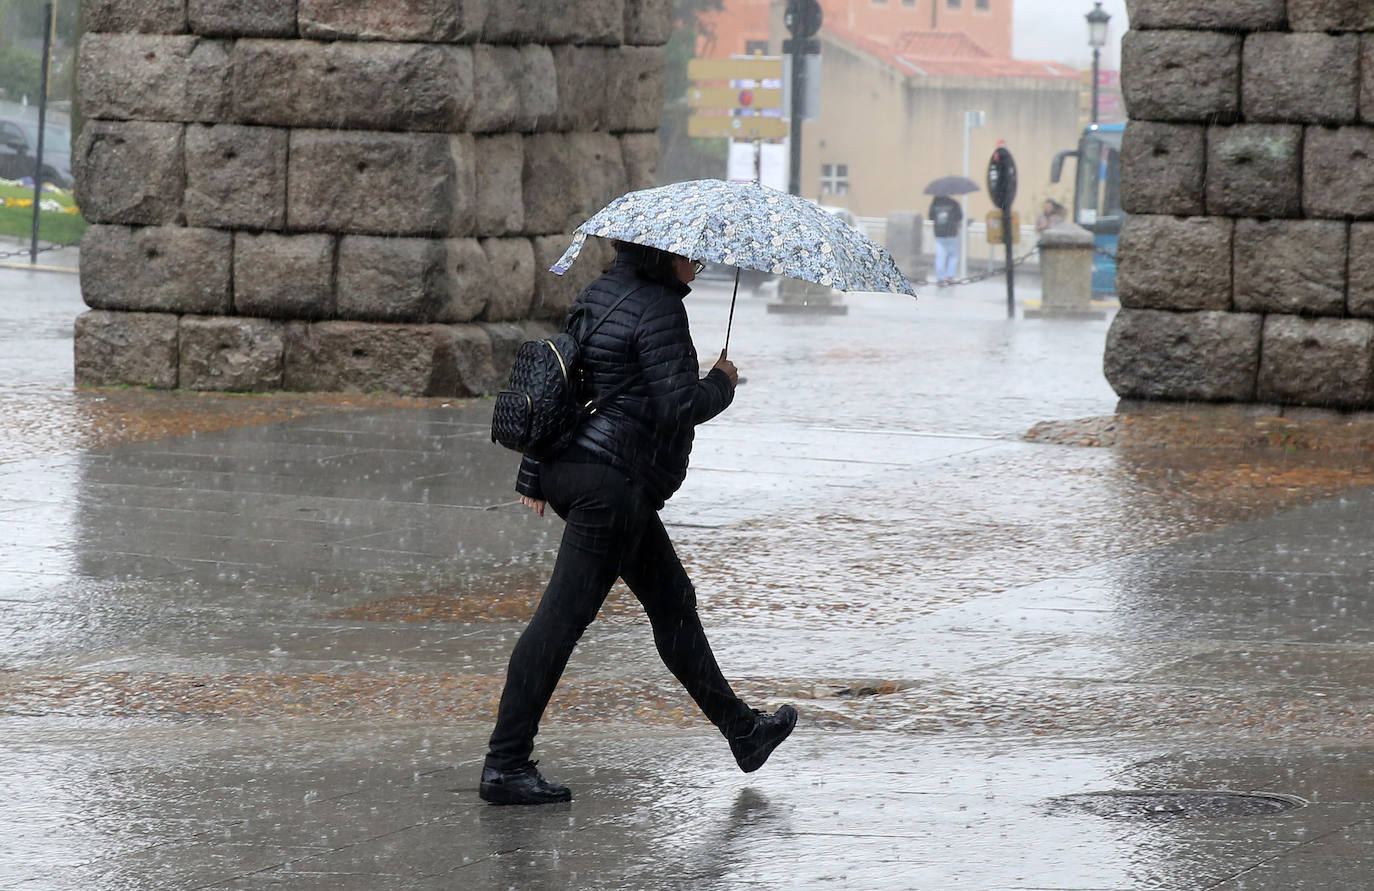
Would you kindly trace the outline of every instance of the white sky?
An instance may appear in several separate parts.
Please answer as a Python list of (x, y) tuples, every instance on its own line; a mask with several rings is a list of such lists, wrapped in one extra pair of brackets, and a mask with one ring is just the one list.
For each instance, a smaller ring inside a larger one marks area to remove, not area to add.
[[(1057, 61), (1085, 69), (1091, 64), (1091, 50), (1087, 44), (1087, 26), (1085, 17), (1093, 8), (1093, 0), (1014, 0), (1014, 56), (1021, 59)], [(1119, 41), (1126, 30), (1128, 20), (1125, 0), (1103, 0), (1103, 10), (1111, 15), (1108, 44), (1104, 49), (1101, 64), (1105, 70), (1119, 69)]]

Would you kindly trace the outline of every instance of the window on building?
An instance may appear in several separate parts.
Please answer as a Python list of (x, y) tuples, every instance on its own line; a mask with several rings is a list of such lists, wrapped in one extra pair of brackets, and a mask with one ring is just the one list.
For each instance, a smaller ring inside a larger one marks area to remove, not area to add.
[(991, 0), (975, 0), (974, 5), (974, 9), (981, 11), (990, 11)]
[(871, 4), (877, 6), (884, 6), (888, 5), (888, 0), (871, 0)]
[(760, 54), (767, 55), (769, 50), (769, 42), (766, 40), (746, 40), (745, 47), (745, 54), (750, 55)]
[(946, 5), (948, 9), (956, 10), (962, 8), (962, 0), (946, 0)]
[(906, 7), (913, 8), (917, 6), (917, 0), (901, 0), (902, 6)]
[(821, 195), (844, 195), (848, 193), (849, 185), (848, 164), (821, 164)]

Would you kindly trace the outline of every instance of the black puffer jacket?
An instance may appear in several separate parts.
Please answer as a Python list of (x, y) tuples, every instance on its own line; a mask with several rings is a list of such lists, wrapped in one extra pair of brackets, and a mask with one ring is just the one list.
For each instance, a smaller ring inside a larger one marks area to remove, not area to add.
[[(679, 488), (685, 478), (696, 425), (715, 417), (733, 401), (734, 389), (726, 373), (714, 369), (704, 378), (700, 378), (698, 357), (690, 336), (687, 314), (682, 299), (691, 289), (682, 283), (659, 284), (637, 274), (634, 254), (620, 253), (612, 267), (578, 296), (569, 318), (581, 331), (590, 329), (625, 293), (630, 295), (583, 344), (582, 359), (591, 398), (597, 398), (615, 388), (627, 375), (638, 375), (634, 383), (616, 395), (582, 426), (569, 449), (580, 460), (596, 460), (617, 467), (643, 486), (659, 508)], [(522, 463), (516, 487), (521, 494), (541, 499), (537, 462), (527, 457)]]

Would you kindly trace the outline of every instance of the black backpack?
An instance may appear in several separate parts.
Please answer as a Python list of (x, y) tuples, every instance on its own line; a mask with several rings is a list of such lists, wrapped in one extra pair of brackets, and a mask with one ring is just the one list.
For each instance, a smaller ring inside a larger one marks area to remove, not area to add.
[(599, 399), (583, 401), (580, 359), (582, 345), (625, 300), (640, 288), (635, 288), (621, 297), (589, 330), (576, 337), (566, 329), (577, 329), (581, 314), (575, 314), (563, 332), (550, 338), (526, 341), (519, 347), (506, 388), (498, 392), (493, 410), (491, 436), (492, 441), (539, 460), (551, 458), (566, 448), (582, 422), (634, 382), (638, 376), (628, 377)]

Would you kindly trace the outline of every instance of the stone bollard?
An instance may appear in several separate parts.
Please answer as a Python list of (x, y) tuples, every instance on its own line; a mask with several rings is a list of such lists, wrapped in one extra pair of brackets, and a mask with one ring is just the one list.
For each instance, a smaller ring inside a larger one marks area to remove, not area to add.
[(916, 282), (924, 279), (927, 271), (927, 265), (922, 253), (923, 229), (924, 218), (920, 213), (905, 211), (898, 211), (887, 217), (885, 246), (898, 266), (910, 281)]
[(1063, 222), (1041, 233), (1039, 242), (1042, 284), (1042, 302), (1039, 309), (1027, 309), (1024, 314), (1028, 318), (1104, 318), (1106, 313), (1091, 306), (1094, 246), (1094, 236), (1087, 230), (1070, 222)]

